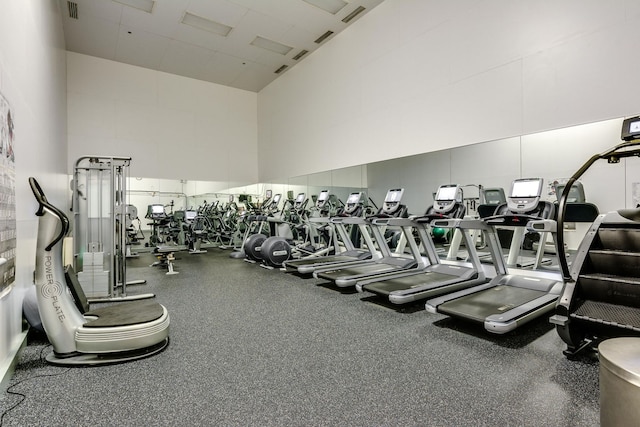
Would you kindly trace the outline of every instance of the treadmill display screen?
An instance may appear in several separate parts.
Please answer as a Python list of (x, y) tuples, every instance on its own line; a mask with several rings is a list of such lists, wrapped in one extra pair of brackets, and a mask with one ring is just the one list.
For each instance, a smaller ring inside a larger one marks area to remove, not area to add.
[(391, 189), (393, 190), (389, 190), (386, 196), (384, 201), (387, 203), (388, 202), (398, 202), (402, 199), (403, 189)]
[(317, 201), (320, 202), (325, 201), (328, 199), (328, 195), (329, 195), (328, 191), (322, 191), (318, 196), (318, 197)]
[(440, 186), (436, 194), (435, 199), (439, 201), (449, 201), (456, 200), (456, 196), (458, 187), (456, 186)]
[(517, 180), (513, 182), (511, 194), (511, 198), (519, 199), (520, 198), (532, 198), (539, 197), (541, 194), (542, 181), (538, 179), (531, 180)]
[(360, 200), (361, 196), (361, 193), (351, 193), (348, 198), (347, 200), (347, 204), (358, 204)]

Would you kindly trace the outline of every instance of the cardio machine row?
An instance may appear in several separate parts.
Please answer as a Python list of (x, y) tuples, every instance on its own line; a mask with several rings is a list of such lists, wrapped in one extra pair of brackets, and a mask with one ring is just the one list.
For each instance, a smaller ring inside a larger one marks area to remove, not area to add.
[[(433, 206), (421, 217), (408, 217), (400, 210), (402, 190), (391, 190), (378, 214), (364, 217), (346, 214), (328, 218), (325, 222), (336, 230), (336, 235), (346, 235), (348, 228), (370, 233), (363, 246), (350, 245), (348, 237), (342, 240), (341, 251), (329, 256), (283, 260), (283, 270), (330, 280), (338, 286), (354, 286), (358, 291), (373, 293), (397, 305), (424, 299), (427, 312), (438, 313), (482, 324), (490, 332), (501, 334), (511, 331), (532, 320), (553, 313), (549, 319), (567, 346), (564, 354), (571, 359), (586, 349), (595, 350), (600, 342), (609, 338), (625, 336), (640, 336), (640, 279), (637, 272), (637, 261), (640, 256), (640, 206), (600, 214), (596, 206), (584, 201), (584, 194), (578, 180), (598, 159), (614, 165), (623, 158), (640, 156), (640, 116), (623, 121), (622, 143), (592, 157), (562, 186), (556, 188), (558, 204), (541, 200), (543, 179), (520, 179), (513, 181), (506, 201), (496, 206), (478, 206), (479, 217), (466, 217), (455, 186), (443, 186), (438, 189)], [(564, 226), (567, 222), (588, 224), (586, 233), (569, 260), (564, 241)], [(521, 270), (524, 265), (537, 267), (543, 264), (547, 235), (552, 235), (560, 269), (543, 271)], [(449, 255), (442, 261), (438, 255), (431, 231), (436, 228), (454, 229)], [(516, 253), (526, 231), (540, 234), (536, 255), (524, 263)], [(503, 256), (497, 231), (506, 228), (514, 230), (509, 254)], [(465, 241), (467, 256), (462, 262), (455, 254), (459, 241)], [(489, 253), (481, 257), (475, 247), (479, 239), (484, 242)], [(396, 228), (398, 239), (389, 238), (388, 228)]]
[[(406, 206), (402, 204), (403, 189), (389, 189), (381, 208), (373, 215), (365, 216), (361, 214), (362, 193), (352, 193), (340, 214), (320, 219), (315, 223), (327, 227), (336, 244), (331, 254), (291, 257), (296, 251), (296, 243), (282, 236), (262, 237), (255, 241), (251, 235), (246, 239), (244, 249), (253, 262), (259, 262), (272, 268), (281, 267), (285, 271), (327, 280), (339, 287), (355, 287), (358, 291), (372, 293), (397, 305), (426, 300), (427, 311), (443, 313), (483, 323), (488, 330), (497, 333), (504, 333), (552, 310), (562, 288), (561, 278), (539, 278), (509, 274), (496, 231), (496, 225), (533, 230), (544, 233), (555, 232), (554, 205), (540, 200), (543, 187), (543, 179), (523, 179), (514, 181), (509, 198), (501, 205), (499, 197), (489, 218), (466, 217), (461, 188), (455, 185), (442, 185), (435, 194), (435, 204), (422, 215), (409, 217)], [(452, 247), (462, 240), (468, 254), (465, 260), (441, 260), (432, 233), (432, 227), (453, 230)], [(289, 245), (291, 252), (276, 252), (286, 258), (277, 263), (272, 261), (270, 241)], [(481, 233), (487, 248), (489, 264), (483, 264), (476, 249), (476, 243)], [(261, 217), (254, 220), (268, 222), (270, 218)], [(354, 244), (353, 235), (358, 235), (358, 244)], [(272, 224), (280, 223), (278, 219), (272, 219)], [(250, 247), (257, 241), (259, 246)], [(326, 196), (319, 197), (321, 202)]]

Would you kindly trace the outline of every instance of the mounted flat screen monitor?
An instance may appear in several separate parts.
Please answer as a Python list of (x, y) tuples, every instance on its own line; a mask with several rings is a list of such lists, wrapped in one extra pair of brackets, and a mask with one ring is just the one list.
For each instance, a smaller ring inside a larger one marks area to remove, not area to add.
[(524, 179), (519, 179), (512, 182), (511, 190), (508, 202), (508, 208), (512, 211), (518, 213), (525, 213), (536, 208), (540, 200), (543, 186), (543, 179), (539, 178), (528, 178)]
[(240, 203), (244, 203), (248, 201), (249, 202), (251, 201), (251, 197), (250, 195), (242, 194), (240, 196), (239, 194), (239, 199), (238, 199)]
[(229, 202), (232, 203), (234, 202), (234, 195), (230, 194), (232, 195), (229, 195)]
[(190, 221), (188, 220), (192, 220), (197, 216), (197, 212), (192, 210), (189, 210), (185, 212), (185, 220)]
[(272, 195), (272, 190), (266, 190), (265, 194), (265, 198), (266, 200), (271, 199)]

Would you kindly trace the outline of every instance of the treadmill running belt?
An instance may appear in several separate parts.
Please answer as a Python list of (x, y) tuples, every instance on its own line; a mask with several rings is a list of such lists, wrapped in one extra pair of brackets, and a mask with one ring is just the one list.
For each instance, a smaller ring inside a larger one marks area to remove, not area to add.
[(308, 258), (292, 261), (287, 262), (287, 266), (294, 268), (301, 266), (311, 265), (325, 263), (343, 261), (354, 261), (360, 258), (350, 256), (336, 255), (337, 256), (332, 256), (313, 258)]
[(406, 290), (415, 288), (428, 286), (434, 284), (436, 285), (441, 283), (450, 281), (455, 276), (434, 272), (426, 272), (424, 273), (376, 282), (363, 286), (364, 290), (381, 295), (387, 295), (394, 291)]
[(488, 316), (505, 312), (547, 294), (547, 292), (510, 286), (501, 285), (455, 299), (444, 303), (438, 306), (438, 311), (442, 313), (483, 323)]
[(401, 267), (382, 263), (374, 263), (369, 265), (341, 268), (318, 274), (318, 277), (330, 280), (335, 280), (341, 277), (347, 277), (366, 274), (374, 274), (379, 272), (390, 271)]

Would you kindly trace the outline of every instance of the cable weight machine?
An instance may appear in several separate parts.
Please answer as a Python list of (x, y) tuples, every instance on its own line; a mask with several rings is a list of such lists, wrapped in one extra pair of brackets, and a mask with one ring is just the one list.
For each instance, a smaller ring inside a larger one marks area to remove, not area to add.
[(127, 286), (147, 283), (143, 280), (126, 282), (127, 212), (127, 182), (131, 158), (125, 157), (82, 156), (76, 161), (72, 180), (74, 221), (73, 244), (74, 252), (73, 263), (82, 287), (89, 300), (93, 302), (102, 302), (136, 300), (155, 297), (152, 293), (127, 295)]

